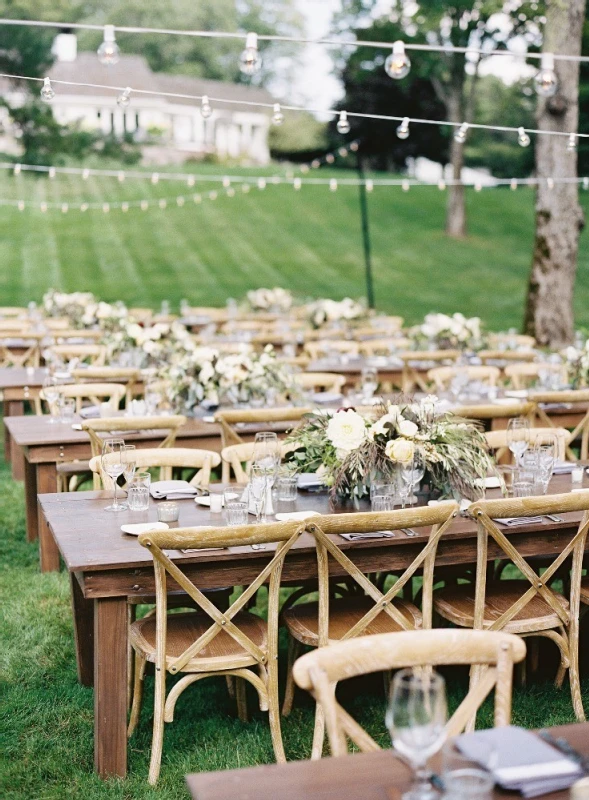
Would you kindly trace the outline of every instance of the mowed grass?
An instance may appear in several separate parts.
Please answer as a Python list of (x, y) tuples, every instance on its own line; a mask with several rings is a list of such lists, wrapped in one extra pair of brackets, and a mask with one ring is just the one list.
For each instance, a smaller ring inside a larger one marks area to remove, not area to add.
[[(224, 304), (228, 297), (241, 298), (248, 289), (281, 284), (301, 296), (358, 297), (366, 294), (357, 187), (340, 186), (334, 193), (325, 186), (304, 185), (299, 192), (288, 186), (268, 184), (263, 192), (254, 185), (249, 193), (242, 193), (240, 180), (234, 182), (235, 196), (230, 198), (220, 185), (198, 180), (194, 189), (181, 182), (99, 178), (59, 175), (53, 178), (1, 173), (0, 198), (73, 203), (149, 199), (150, 210), (67, 212), (0, 207), (0, 304), (25, 304), (53, 286), (67, 291), (90, 290), (103, 299), (122, 299), (131, 304), (157, 306), (164, 298), (176, 303), (183, 297), (195, 304)], [(443, 232), (446, 194), (435, 187), (420, 187), (404, 193), (400, 187), (376, 187), (369, 200), (375, 294), (378, 308), (403, 315), (412, 324), (432, 310), (480, 315), (492, 330), (521, 325), (532, 248), (534, 192), (530, 189), (467, 190), (469, 237), (463, 241), (450, 240)], [(589, 325), (589, 232), (581, 235), (577, 288), (575, 298), (578, 325)], [(200, 174), (284, 174), (284, 167), (252, 170), (203, 166), (192, 168)], [(353, 177), (356, 173), (324, 168), (311, 173), (311, 177)], [(589, 193), (580, 191), (584, 207), (589, 210)], [(187, 198), (183, 208), (175, 203), (179, 194)], [(191, 194), (201, 193), (202, 203), (195, 205)], [(207, 197), (213, 188), (220, 193), (215, 201)], [(167, 209), (159, 209), (159, 199), (167, 199)]]
[[(66, 573), (39, 574), (36, 543), (25, 543), (23, 485), (14, 483), (0, 453), (0, 796), (5, 800), (59, 800), (79, 798), (90, 800), (174, 800), (188, 797), (183, 777), (189, 772), (228, 769), (274, 761), (266, 715), (256, 711), (254, 697), (250, 694), (251, 721), (240, 723), (222, 678), (199, 682), (186, 691), (178, 702), (175, 722), (166, 726), (161, 778), (155, 790), (146, 784), (151, 740), (153, 682), (148, 678), (144, 705), (138, 730), (129, 744), (129, 778), (101, 782), (93, 772), (93, 691), (77, 683), (68, 579)], [(524, 686), (515, 685), (513, 722), (531, 728), (574, 721), (568, 684), (558, 692), (550, 681), (555, 672), (554, 646), (548, 642), (541, 651), (542, 673)], [(384, 724), (385, 701), (380, 676), (342, 685), (344, 705), (364, 724), (383, 746), (390, 746)], [(283, 736), (288, 759), (309, 758), (314, 713), (309, 698), (298, 693), (294, 712), (283, 724)], [(465, 672), (447, 672), (451, 708), (455, 707), (466, 691), (467, 679)], [(492, 725), (492, 708), (488, 702), (479, 717), (481, 726)], [(589, 679), (585, 671), (583, 681), (584, 706), (589, 709)], [(286, 647), (281, 639), (280, 666), (283, 684)], [(261, 614), (266, 600), (263, 594), (259, 602)]]

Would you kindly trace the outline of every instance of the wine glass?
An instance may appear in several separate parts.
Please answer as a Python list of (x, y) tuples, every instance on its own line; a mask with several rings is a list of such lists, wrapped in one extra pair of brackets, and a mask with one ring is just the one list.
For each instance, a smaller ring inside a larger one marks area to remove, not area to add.
[(529, 419), (522, 417), (517, 417), (509, 420), (506, 434), (508, 447), (514, 456), (517, 465), (519, 465), (522, 454), (528, 449), (530, 437), (530, 428)]
[(556, 444), (555, 437), (551, 436), (547, 436), (538, 439), (535, 447), (537, 471), (537, 482), (542, 494), (546, 494), (551, 479), (556, 458)]
[(376, 369), (371, 367), (363, 367), (361, 374), (361, 393), (363, 401), (370, 401), (374, 396), (378, 388), (378, 374)]
[(135, 474), (136, 468), (136, 449), (135, 445), (129, 445), (125, 444), (121, 449), (121, 459), (124, 467), (123, 472), (126, 484), (130, 484)]
[(103, 471), (112, 478), (114, 485), (114, 497), (112, 505), (107, 506), (105, 510), (117, 512), (126, 508), (126, 505), (118, 503), (117, 496), (117, 479), (124, 471), (125, 467), (122, 456), (124, 444), (124, 440), (120, 439), (106, 439), (103, 444), (101, 465)]
[(414, 487), (421, 481), (425, 473), (425, 463), (423, 455), (419, 450), (415, 450), (412, 459), (408, 462), (401, 465), (401, 473), (400, 492), (403, 510), (412, 496)]
[(403, 800), (439, 800), (439, 794), (431, 784), (427, 764), (428, 759), (440, 750), (446, 738), (445, 726), (447, 718), (446, 692), (444, 679), (437, 673), (424, 669), (420, 670), (404, 669), (397, 673), (393, 680), (386, 718), (386, 724), (391, 736), (394, 749), (414, 768), (415, 776), (413, 785), (409, 791), (403, 794)]
[(270, 480), (270, 474), (267, 467), (259, 463), (253, 463), (250, 468), (250, 472), (248, 488), (248, 496), (253, 503), (256, 516), (256, 521), (258, 524), (266, 522), (266, 508), (267, 496)]
[(267, 473), (273, 475), (272, 483), (276, 479), (281, 460), (281, 447), (276, 432), (260, 432), (255, 435), (252, 463), (260, 465), (265, 468)]
[(50, 414), (47, 422), (51, 424), (58, 422), (55, 412), (60, 396), (57, 379), (51, 375), (47, 375), (43, 383), (43, 395), (48, 405)]

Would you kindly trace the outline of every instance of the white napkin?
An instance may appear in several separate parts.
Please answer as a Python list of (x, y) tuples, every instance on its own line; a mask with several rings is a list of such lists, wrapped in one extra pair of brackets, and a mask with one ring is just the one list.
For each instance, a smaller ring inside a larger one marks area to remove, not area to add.
[(197, 488), (186, 481), (182, 480), (170, 480), (166, 481), (158, 481), (151, 483), (150, 489), (150, 493), (153, 498), (157, 500), (170, 499), (178, 499), (193, 498), (197, 493)]
[(515, 527), (519, 525), (524, 525), (537, 524), (542, 522), (542, 516), (532, 516), (530, 517), (521, 517), (503, 518), (499, 518), (495, 519), (495, 521), (510, 527)]
[(553, 468), (553, 474), (569, 474), (573, 471), (571, 470), (577, 465), (573, 462), (559, 461), (555, 461)]
[(315, 473), (302, 473), (298, 475), (297, 488), (302, 490), (309, 489), (321, 488), (325, 485), (323, 480)]
[(348, 541), (354, 541), (366, 539), (374, 539), (393, 538), (395, 537), (395, 533), (391, 531), (381, 530), (382, 531), (366, 532), (358, 532), (346, 534), (340, 534), (340, 536)]
[(300, 521), (316, 516), (320, 515), (318, 511), (301, 511), (287, 512), (277, 513), (275, 516), (278, 521)]
[(96, 405), (92, 405), (81, 409), (80, 416), (84, 419), (94, 419), (100, 417), (100, 407)]

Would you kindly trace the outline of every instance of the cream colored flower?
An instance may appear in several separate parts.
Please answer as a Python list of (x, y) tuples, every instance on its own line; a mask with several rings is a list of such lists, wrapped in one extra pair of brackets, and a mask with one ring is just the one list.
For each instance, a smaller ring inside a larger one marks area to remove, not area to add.
[(398, 426), (399, 432), (402, 436), (411, 438), (415, 436), (418, 431), (418, 426), (414, 422), (404, 419), (400, 419)]
[(327, 437), (337, 450), (343, 451), (347, 453), (359, 447), (365, 438), (366, 434), (366, 427), (364, 419), (356, 412), (352, 410), (338, 411), (330, 420), (327, 426), (326, 433)]
[(398, 438), (387, 443), (385, 450), (385, 454), (393, 461), (401, 463), (408, 463), (413, 457), (415, 449), (414, 443), (412, 441), (402, 438)]

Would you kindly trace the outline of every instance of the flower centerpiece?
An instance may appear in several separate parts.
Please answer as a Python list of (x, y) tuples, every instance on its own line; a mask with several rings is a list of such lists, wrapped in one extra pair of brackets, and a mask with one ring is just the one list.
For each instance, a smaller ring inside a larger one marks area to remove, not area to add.
[(566, 363), (569, 381), (573, 389), (583, 388), (589, 386), (589, 339), (583, 343), (579, 342), (574, 346), (567, 347), (563, 352)]
[(50, 288), (43, 297), (43, 310), (46, 317), (62, 317), (67, 318), (73, 328), (98, 328), (107, 331), (119, 328), (128, 317), (128, 308), (121, 302), (109, 303), (97, 300), (91, 292), (82, 292), (64, 293)]
[(252, 311), (258, 311), (275, 312), (279, 313), (289, 311), (293, 304), (293, 297), (291, 292), (280, 287), (276, 287), (271, 289), (265, 288), (261, 288), (247, 292), (246, 298), (248, 306)]
[(308, 304), (307, 308), (309, 320), (313, 328), (317, 329), (330, 324), (345, 323), (359, 320), (367, 316), (367, 309), (363, 304), (348, 297), (340, 301), (336, 301), (331, 299), (320, 299)]
[(129, 317), (121, 321), (120, 325), (112, 327), (106, 334), (104, 340), (108, 350), (109, 358), (129, 362), (138, 367), (157, 366), (168, 362), (174, 352), (182, 348), (184, 343), (190, 341), (190, 335), (185, 327), (178, 322), (166, 323), (157, 323), (153, 325), (142, 326)]
[(481, 323), (480, 318), (476, 317), (468, 318), (459, 312), (449, 315), (441, 313), (431, 313), (426, 315), (423, 323), (410, 331), (413, 338), (420, 347), (432, 343), (439, 349), (477, 350), (483, 346)]
[(359, 499), (369, 493), (370, 481), (376, 477), (394, 480), (399, 467), (412, 461), (416, 450), (420, 450), (425, 464), (427, 480), (432, 490), (444, 497), (453, 496), (474, 499), (482, 481), (492, 467), (485, 440), (477, 425), (454, 415), (436, 412), (436, 398), (430, 395), (419, 402), (383, 405), (375, 409), (371, 417), (362, 416), (353, 409), (342, 409), (334, 413), (322, 411), (309, 414), (287, 440), (295, 446), (288, 457), (301, 471), (318, 473), (337, 496)]

